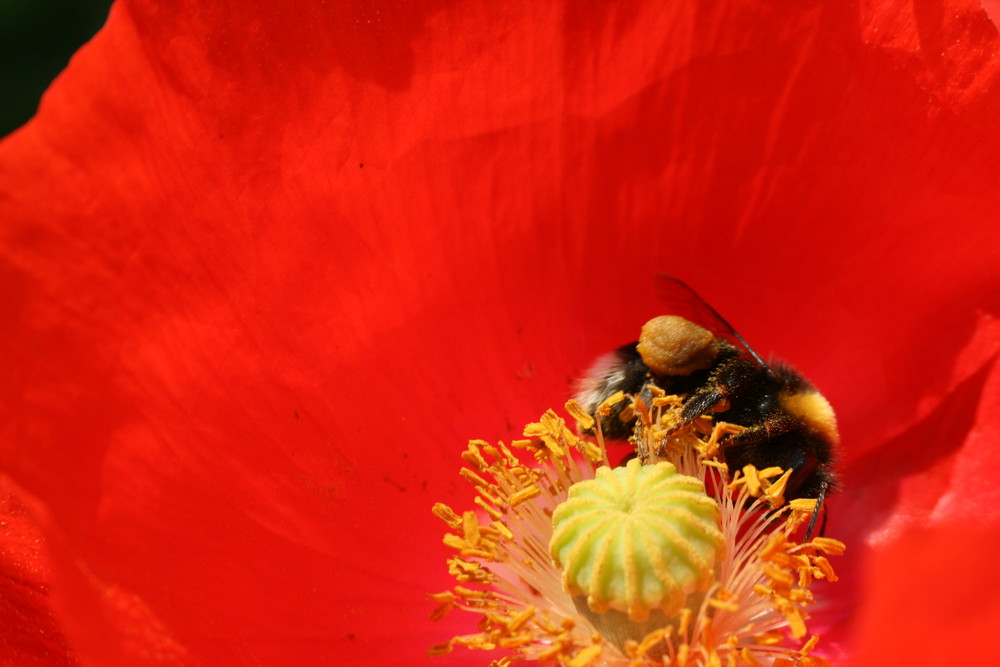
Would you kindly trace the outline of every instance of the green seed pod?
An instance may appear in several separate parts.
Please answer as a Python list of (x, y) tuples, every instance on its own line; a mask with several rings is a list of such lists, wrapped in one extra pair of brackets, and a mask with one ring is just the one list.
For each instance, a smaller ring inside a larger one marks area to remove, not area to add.
[(557, 507), (553, 514), (553, 533), (549, 547), (551, 557), (562, 570), (564, 587), (573, 596), (585, 595), (591, 610), (600, 614), (612, 609), (626, 613), (632, 621), (640, 622), (648, 618), (651, 611), (658, 610), (668, 617), (679, 613), (690, 594), (708, 589), (715, 580), (715, 564), (722, 556), (724, 539), (719, 527), (719, 511), (716, 502), (706, 494), (702, 482), (694, 478), (677, 474), (673, 464), (663, 462), (646, 467), (634, 458), (623, 468), (598, 468), (595, 479), (577, 483), (569, 489), (568, 499)]

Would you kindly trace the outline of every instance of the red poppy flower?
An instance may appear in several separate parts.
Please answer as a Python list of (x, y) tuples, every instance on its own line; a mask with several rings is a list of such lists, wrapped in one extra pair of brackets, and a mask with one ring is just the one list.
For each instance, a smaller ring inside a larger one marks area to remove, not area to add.
[(449, 587), (434, 501), (468, 502), (456, 471), (467, 438), (507, 439), (567, 396), (569, 383), (596, 356), (627, 340), (659, 308), (651, 276), (666, 269), (693, 284), (763, 353), (779, 352), (825, 390), (841, 420), (843, 491), (833, 501), (828, 533), (849, 543), (828, 607), (817, 612), (828, 654), (868, 664), (962, 655), (1000, 619), (997, 598), (982, 581), (998, 538), (980, 530), (998, 521), (998, 280), (1000, 37), (986, 12), (974, 1), (863, 3), (493, 3), (123, 2), (46, 95), (37, 118), (0, 145), (3, 321), (2, 436), (3, 531), (0, 659), (11, 664), (459, 664), (480, 663), (477, 653), (425, 658), (426, 647), (473, 628), (459, 613), (431, 625), (425, 594)]

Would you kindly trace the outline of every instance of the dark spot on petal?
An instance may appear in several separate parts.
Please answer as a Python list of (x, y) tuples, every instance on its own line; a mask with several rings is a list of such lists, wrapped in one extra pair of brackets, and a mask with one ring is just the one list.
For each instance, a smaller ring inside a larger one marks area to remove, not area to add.
[(382, 477), (383, 480), (397, 489), (401, 492), (406, 492), (407, 488), (403, 485), (391, 479), (387, 475)]

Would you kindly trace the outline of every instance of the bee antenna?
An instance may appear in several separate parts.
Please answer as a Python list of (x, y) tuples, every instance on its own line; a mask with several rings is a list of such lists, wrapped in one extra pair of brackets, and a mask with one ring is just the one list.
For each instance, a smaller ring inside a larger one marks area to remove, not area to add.
[(823, 514), (823, 521), (820, 528), (821, 537), (825, 532), (827, 517), (825, 506), (825, 497), (829, 484), (825, 482), (821, 485), (820, 490), (805, 537), (806, 542), (810, 539), (813, 533), (819, 512), (822, 510)]
[(769, 375), (773, 375), (770, 367), (763, 359), (731, 325), (705, 300), (692, 288), (683, 281), (669, 274), (661, 272), (657, 275), (664, 279), (672, 281), (692, 295), (696, 300), (706, 307), (717, 320), (728, 329), (728, 330), (760, 367), (764, 368)]

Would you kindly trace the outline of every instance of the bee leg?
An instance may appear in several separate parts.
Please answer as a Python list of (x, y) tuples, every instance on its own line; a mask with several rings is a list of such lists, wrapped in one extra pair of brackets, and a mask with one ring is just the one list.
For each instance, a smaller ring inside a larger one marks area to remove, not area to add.
[[(776, 412), (761, 423), (725, 438), (720, 444), (723, 458), (733, 471), (750, 464), (760, 467), (777, 466), (786, 471), (792, 470), (789, 480), (787, 496), (791, 498), (802, 497), (802, 484), (816, 473), (818, 464), (816, 453), (812, 448), (805, 446), (801, 438), (795, 439), (793, 446), (785, 439), (786, 435), (800, 432), (801, 425), (793, 416)], [(825, 494), (826, 485), (819, 489)]]
[(821, 487), (818, 496), (817, 501), (810, 520), (805, 537), (805, 541), (809, 540), (813, 533), (819, 512), (822, 511), (823, 515), (823, 520), (820, 529), (820, 536), (824, 536), (827, 520), (827, 514), (825, 506), (825, 496), (829, 485), (824, 483)]
[(761, 423), (746, 429), (725, 439), (721, 444), (724, 449), (732, 446), (744, 446), (756, 444), (770, 440), (778, 436), (791, 431), (798, 427), (797, 422), (790, 416), (779, 414), (770, 417)]
[(745, 386), (753, 380), (755, 368), (749, 360), (736, 356), (723, 363), (713, 374), (704, 386), (692, 393), (685, 403), (681, 413), (682, 423), (689, 423), (698, 417), (710, 411), (721, 402), (734, 395), (738, 395)]

